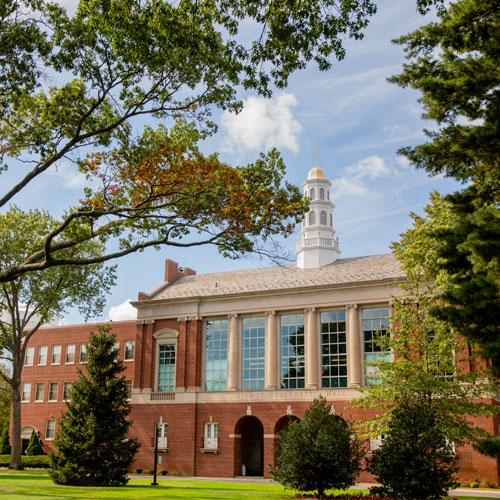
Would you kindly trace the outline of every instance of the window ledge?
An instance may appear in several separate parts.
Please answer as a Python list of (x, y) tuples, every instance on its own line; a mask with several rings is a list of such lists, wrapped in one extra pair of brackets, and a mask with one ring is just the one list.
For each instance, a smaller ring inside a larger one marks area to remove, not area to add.
[[(162, 453), (167, 453), (169, 452), (169, 448), (159, 448), (158, 447), (157, 452)], [(154, 452), (154, 447), (150, 447), (150, 451)]]
[(220, 449), (218, 448), (200, 448), (201, 453), (209, 453), (218, 454), (220, 453)]

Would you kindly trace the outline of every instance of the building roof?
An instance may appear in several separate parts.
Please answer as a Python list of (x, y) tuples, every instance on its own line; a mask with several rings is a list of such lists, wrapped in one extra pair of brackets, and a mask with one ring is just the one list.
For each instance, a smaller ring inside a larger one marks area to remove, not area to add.
[(314, 168), (310, 170), (308, 176), (307, 180), (320, 179), (326, 179), (324, 173), (321, 168), (320, 168), (316, 166)]
[(188, 276), (184, 276), (169, 284), (165, 283), (148, 294), (147, 300), (164, 300), (181, 298), (219, 296), (243, 293), (250, 293), (288, 289), (306, 288), (320, 286), (351, 284), (382, 280), (402, 278), (404, 275), (396, 258), (391, 253), (371, 256), (340, 259), (329, 265), (318, 268), (306, 269), (300, 269), (295, 265), (279, 266)]

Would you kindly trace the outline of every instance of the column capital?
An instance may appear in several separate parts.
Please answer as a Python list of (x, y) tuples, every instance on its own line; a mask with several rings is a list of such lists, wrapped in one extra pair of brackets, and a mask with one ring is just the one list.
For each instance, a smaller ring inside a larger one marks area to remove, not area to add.
[(272, 311), (265, 311), (265, 315), (268, 317), (270, 316), (274, 316), (276, 315), (276, 311), (274, 310), (270, 310)]
[(347, 304), (346, 307), (346, 309), (351, 310), (357, 310), (358, 308), (358, 304)]
[(181, 316), (183, 317), (178, 317), (177, 320), (179, 322), (184, 322), (188, 321), (189, 318), (186, 316)]
[(314, 307), (308, 307), (304, 309), (306, 312), (316, 312), (316, 308)]
[(238, 314), (236, 313), (230, 313), (232, 314), (228, 314), (228, 319), (238, 319)]
[(197, 315), (195, 316), (190, 316), (186, 318), (186, 320), (193, 321), (197, 321), (202, 319), (202, 317)]

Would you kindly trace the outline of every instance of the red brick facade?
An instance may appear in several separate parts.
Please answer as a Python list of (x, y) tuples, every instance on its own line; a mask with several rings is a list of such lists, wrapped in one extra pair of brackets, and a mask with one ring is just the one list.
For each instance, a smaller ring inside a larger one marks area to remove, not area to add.
[[(125, 361), (125, 377), (133, 381), (133, 407), (131, 417), (133, 424), (130, 434), (139, 439), (142, 444), (133, 467), (153, 468), (153, 426), (161, 417), (168, 425), (168, 451), (159, 451), (163, 462), (159, 467), (184, 475), (195, 476), (231, 477), (242, 475), (242, 442), (248, 437), (244, 434), (249, 425), (262, 426), (262, 460), (265, 476), (269, 478), (269, 470), (274, 464), (274, 449), (277, 434), (289, 415), (302, 418), (309, 401), (261, 401), (251, 399), (235, 402), (198, 402), (197, 397), (204, 393), (202, 383), (203, 321), (194, 319), (168, 319), (141, 323), (133, 321), (110, 323), (120, 345), (119, 356), (123, 360), (125, 341), (135, 340), (134, 361)], [(33, 366), (26, 366), (23, 373), (23, 382), (32, 383), (29, 402), (22, 402), (22, 426), (36, 428), (47, 450), (51, 448), (51, 441), (44, 438), (47, 420), (57, 418), (66, 405), (62, 400), (62, 387), (64, 382), (76, 380), (77, 368), (84, 369), (84, 365), (79, 363), (80, 345), (87, 341), (89, 331), (95, 329), (95, 325), (77, 325), (41, 329), (29, 343), (34, 349)], [(175, 399), (152, 401), (149, 392), (142, 394), (143, 389), (155, 387), (157, 355), (154, 334), (166, 330), (178, 331), (175, 385)], [(482, 456), (469, 447), (458, 449), (461, 480), (486, 479), (498, 484), (498, 465), (496, 460)], [(356, 419), (375, 414), (374, 410), (357, 410), (346, 407), (346, 401), (332, 399), (336, 415)], [(218, 444), (216, 453), (204, 451), (204, 427), (207, 422), (218, 423)], [(483, 418), (477, 421), (487, 431), (497, 433), (499, 419)], [(64, 358), (66, 345), (76, 345), (75, 362), (67, 365)], [(42, 346), (48, 346), (47, 366), (37, 366), (38, 349)], [(53, 345), (62, 345), (60, 365), (50, 364)], [(48, 391), (50, 382), (58, 382), (57, 402), (48, 402)], [(37, 382), (45, 383), (43, 401), (35, 402), (34, 391)], [(371, 481), (370, 475), (363, 471), (359, 481)], [(182, 402), (182, 397), (191, 398), (192, 402)]]

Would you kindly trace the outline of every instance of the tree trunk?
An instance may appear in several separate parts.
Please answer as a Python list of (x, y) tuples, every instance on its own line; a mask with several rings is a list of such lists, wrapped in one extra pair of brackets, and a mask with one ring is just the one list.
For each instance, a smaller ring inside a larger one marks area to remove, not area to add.
[(9, 469), (22, 470), (21, 459), (22, 446), (21, 437), (21, 410), (20, 381), (20, 374), (14, 365), (14, 371), (12, 385), (12, 416), (11, 420), (12, 424), (11, 443), (11, 455)]

